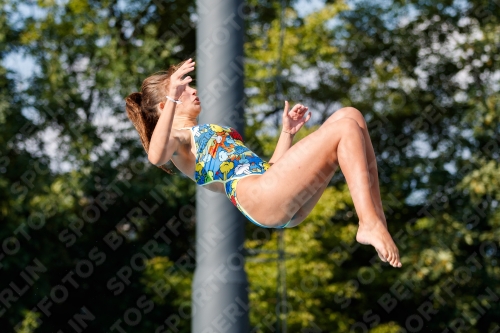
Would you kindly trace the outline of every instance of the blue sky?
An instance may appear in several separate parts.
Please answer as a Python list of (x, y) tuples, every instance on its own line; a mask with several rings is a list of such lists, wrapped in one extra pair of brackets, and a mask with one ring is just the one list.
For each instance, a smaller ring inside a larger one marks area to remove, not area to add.
[[(3, 66), (15, 72), (18, 79), (22, 82), (31, 76), (32, 73), (37, 69), (32, 59), (28, 57), (26, 57), (19, 53), (11, 53), (2, 62)], [(299, 0), (295, 7), (301, 17), (309, 14), (314, 11), (319, 9), (324, 6), (324, 0)], [(21, 4), (19, 7), (19, 15), (14, 15), (13, 20), (18, 21), (23, 16), (42, 17), (45, 12), (36, 6), (30, 5), (25, 5)]]

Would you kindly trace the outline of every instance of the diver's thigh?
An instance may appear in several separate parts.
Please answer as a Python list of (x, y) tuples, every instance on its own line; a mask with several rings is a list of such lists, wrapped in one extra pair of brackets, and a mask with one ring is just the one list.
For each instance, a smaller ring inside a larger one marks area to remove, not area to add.
[(288, 222), (301, 207), (317, 193), (331, 177), (332, 172), (337, 168), (336, 148), (342, 134), (341, 125), (346, 120), (341, 120), (322, 127), (294, 145), (270, 168), (261, 176), (244, 178), (238, 183), (237, 196), (240, 203), (251, 216), (262, 224), (282, 224)]

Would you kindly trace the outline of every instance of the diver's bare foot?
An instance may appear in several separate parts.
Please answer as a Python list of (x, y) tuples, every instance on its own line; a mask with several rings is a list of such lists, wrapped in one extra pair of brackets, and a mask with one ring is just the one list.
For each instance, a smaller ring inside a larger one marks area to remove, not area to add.
[(402, 265), (400, 261), (399, 252), (395, 244), (386, 227), (382, 221), (376, 220), (370, 224), (360, 221), (356, 239), (360, 243), (366, 245), (373, 245), (382, 261), (386, 261), (394, 267), (401, 267)]

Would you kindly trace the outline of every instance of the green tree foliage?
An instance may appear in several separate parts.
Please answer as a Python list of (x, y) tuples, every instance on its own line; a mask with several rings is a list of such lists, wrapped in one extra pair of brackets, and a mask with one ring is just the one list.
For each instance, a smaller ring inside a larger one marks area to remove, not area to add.
[[(498, 66), (499, 24), (500, 5), (493, 1), (442, 2), (420, 1), (348, 1), (349, 10), (334, 12), (332, 4), (300, 20), (292, 9), (286, 12), (286, 36), (281, 64), (285, 97), (313, 106), (312, 110), (320, 114), (319, 123), (340, 106), (354, 106), (365, 114), (377, 155), (382, 196), (390, 230), (399, 244), (404, 267), (399, 271), (380, 264), (369, 247), (356, 247), (353, 242), (357, 222), (342, 177), (334, 177), (332, 185), (303, 226), (286, 231), (289, 309), (288, 326), (290, 331), (381, 332), (493, 332), (498, 329), (499, 301), (498, 183), (499, 127), (497, 120), (500, 114)], [(273, 94), (272, 74), (261, 69), (275, 64), (278, 51), (278, 21), (271, 25), (274, 29), (248, 48), (253, 57), (254, 71), (264, 83), (255, 83), (251, 103), (256, 110), (266, 109), (275, 112), (265, 95)], [(252, 302), (258, 313), (251, 318), (262, 333), (275, 326), (277, 301), (275, 280), (255, 273), (252, 280)], [(258, 249), (277, 249), (274, 234), (268, 242), (249, 242), (249, 246)], [(307, 54), (308, 41), (314, 41), (315, 53)], [(328, 200), (335, 209), (328, 214), (323, 200)], [(332, 20), (314, 19), (330, 12)], [(276, 272), (274, 265), (267, 273)]]
[[(175, 275), (181, 266), (192, 271), (193, 259), (186, 254), (193, 241), (194, 185), (185, 177), (173, 177), (150, 165), (124, 111), (123, 97), (139, 88), (144, 75), (163, 69), (194, 53), (194, 26), (189, 16), (195, 10), (191, 1), (167, 8), (164, 4), (145, 1), (140, 2), (71, 0), (63, 2), (44, 1), (37, 4), (13, 1), (2, 2), (2, 28), (2, 55), (16, 47), (33, 59), (37, 69), (28, 83), (17, 87), (1, 67), (2, 157), (2, 230), (3, 253), (11, 253), (2, 259), (1, 284), (7, 300), (3, 302), (0, 323), (2, 331), (20, 331), (53, 332), (87, 328), (95, 333), (134, 327), (135, 332), (153, 332), (169, 315), (178, 313), (176, 300), (184, 299), (186, 290), (167, 290), (170, 276), (149, 274), (164, 257), (176, 264), (181, 257), (182, 263), (172, 268), (171, 275)], [(56, 156), (49, 162), (43, 154), (50, 133), (57, 145)], [(178, 329), (189, 330), (189, 320), (183, 320)], [(35, 267), (35, 274), (29, 274), (30, 266)], [(156, 278), (142, 281), (143, 275)], [(21, 226), (28, 237), (22, 236)], [(181, 272), (188, 279), (189, 273)]]

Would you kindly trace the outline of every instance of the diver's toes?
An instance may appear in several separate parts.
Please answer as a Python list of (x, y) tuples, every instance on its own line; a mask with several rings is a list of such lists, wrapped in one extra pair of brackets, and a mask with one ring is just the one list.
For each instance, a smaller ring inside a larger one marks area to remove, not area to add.
[(397, 265), (397, 254), (393, 252), (392, 251), (392, 255), (391, 258), (392, 256), (391, 265), (394, 267), (398, 266)]
[(376, 251), (379, 257), (382, 262), (386, 262), (386, 260), (382, 254), (381, 253), (381, 252), (376, 249)]

